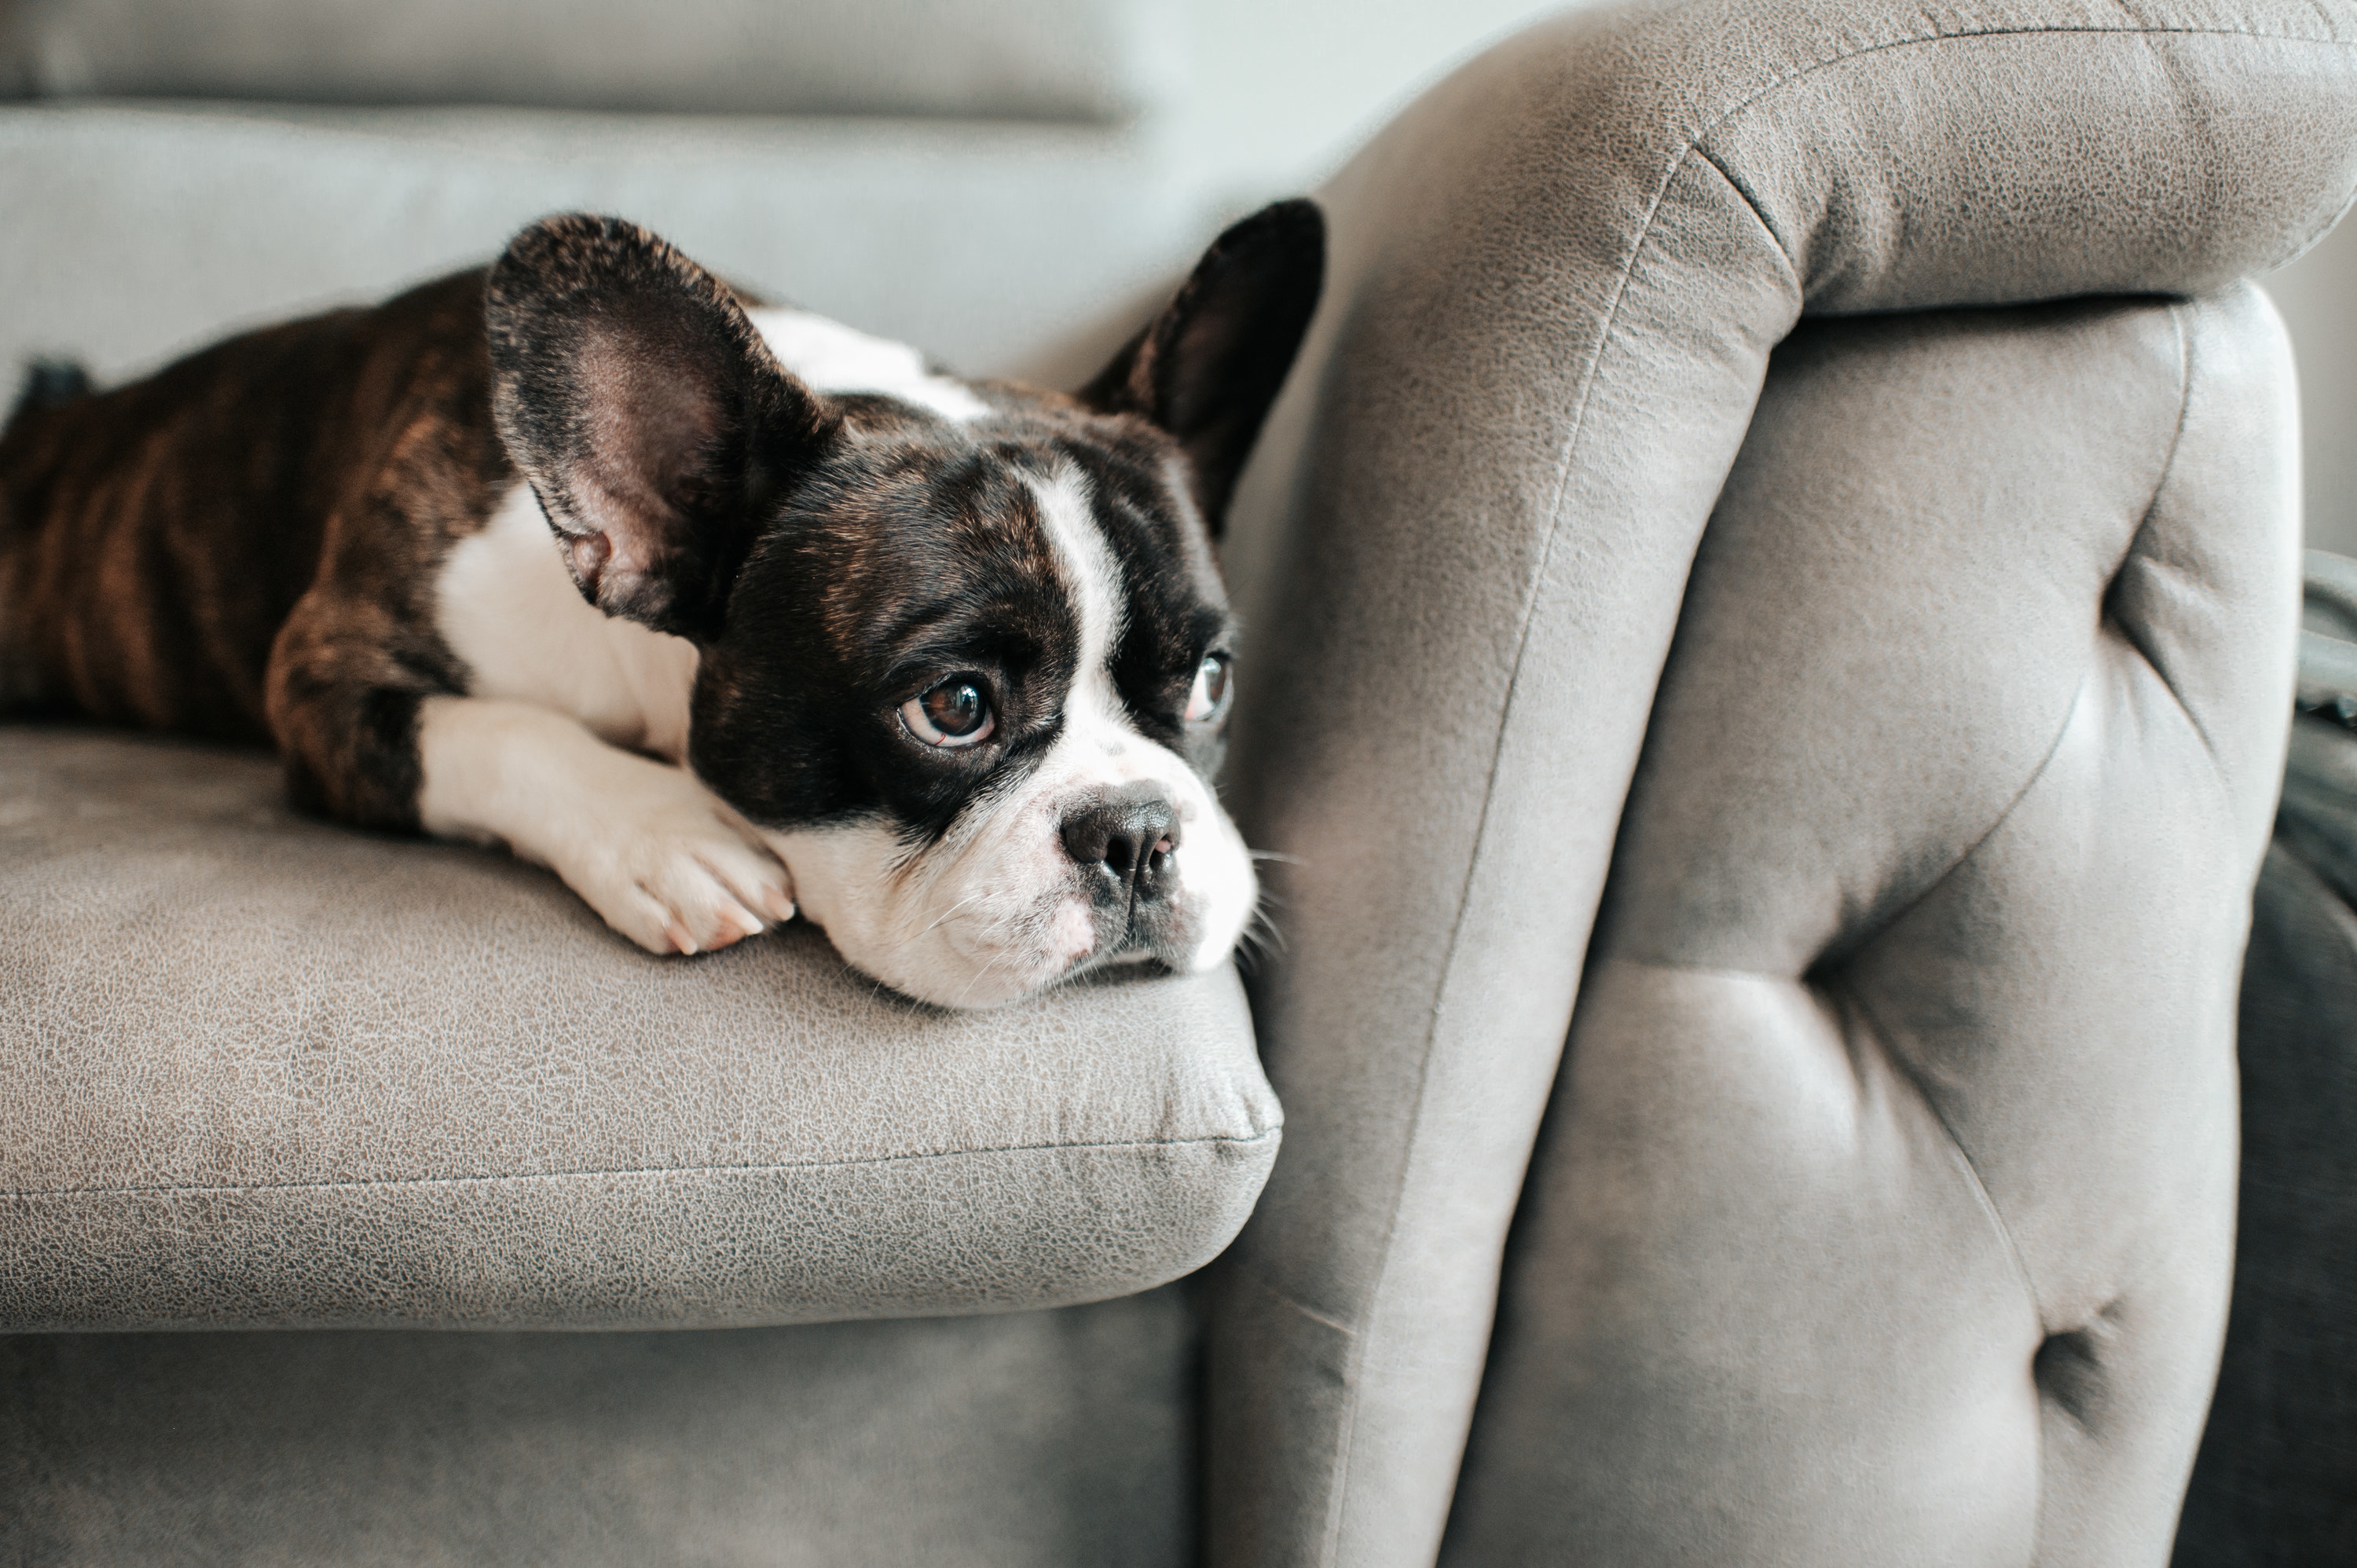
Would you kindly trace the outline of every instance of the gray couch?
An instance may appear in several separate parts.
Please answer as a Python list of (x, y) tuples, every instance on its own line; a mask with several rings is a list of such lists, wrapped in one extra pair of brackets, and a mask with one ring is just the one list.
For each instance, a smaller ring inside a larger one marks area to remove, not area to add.
[[(1252, 628), (1228, 794), (1271, 864), (1281, 942), (1243, 989), (1232, 975), (1081, 986), (980, 1018), (927, 1015), (856, 983), (807, 931), (669, 964), (625, 950), (544, 876), (470, 851), (370, 839), (288, 815), (264, 758), (69, 728), (0, 730), (0, 1554), (28, 1562), (1051, 1563), (2163, 1563), (2219, 1355), (2233, 1218), (2233, 984), (2285, 742), (2298, 531), (2287, 352), (2250, 276), (2311, 242), (2357, 189), (2357, 10), (2344, 0), (2025, 0), (1932, 7), (1698, 1), (1580, 13), (1512, 40), (1426, 95), (1320, 193), (1335, 235), (1327, 300), (1238, 502), (1226, 563)], [(1098, 127), (58, 102), (0, 110), (0, 349), (80, 349), (116, 372), (220, 326), (457, 263), (550, 206), (622, 208), (737, 276), (981, 368), (1082, 366), (1148, 280), (1201, 241), (1200, 206), (1159, 186), (1152, 135)], [(54, 87), (193, 91), (226, 78), (113, 74), (67, 5), (40, 12)], [(1062, 99), (949, 98), (963, 112), (1103, 113), (1117, 49), (1078, 65)]]

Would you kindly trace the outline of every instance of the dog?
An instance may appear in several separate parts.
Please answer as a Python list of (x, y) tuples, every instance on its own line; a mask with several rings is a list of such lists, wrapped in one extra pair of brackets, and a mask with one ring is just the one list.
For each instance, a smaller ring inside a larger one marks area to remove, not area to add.
[(275, 745), (297, 805), (357, 825), (495, 844), (552, 869), (616, 931), (656, 954), (717, 950), (801, 913), (857, 969), (907, 996), (949, 1007), (993, 1007), (1085, 971), (1133, 961), (1188, 972), (1223, 963), (1257, 905), (1253, 861), (1212, 790), (1233, 683), (1234, 629), (1212, 553), (1231, 490), (1307, 328), (1323, 281), (1324, 223), (1313, 203), (1274, 205), (1222, 233), (1163, 311), (1076, 394), (952, 378), (910, 349), (739, 292), (636, 224), (576, 213), (524, 229), (493, 265), (433, 282), (387, 302), (247, 333), (104, 392), (66, 371), (37, 373), (0, 439), (0, 705)]

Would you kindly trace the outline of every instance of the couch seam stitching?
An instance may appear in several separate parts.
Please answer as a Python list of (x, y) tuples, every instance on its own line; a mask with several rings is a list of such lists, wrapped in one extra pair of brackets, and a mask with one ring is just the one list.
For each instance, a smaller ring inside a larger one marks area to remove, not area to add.
[[(1695, 156), (1717, 172), (1760, 224), (1798, 290), (1799, 281), (1780, 240), (1748, 195), (1690, 141), (1665, 166), (1635, 236), (1619, 269), (1595, 349), (1582, 375), (1548, 508), (1550, 525), (1520, 614), (1516, 650), (1482, 797), (1482, 806), (1432, 1008), (1433, 1019), (1418, 1064), (1417, 1091), (1405, 1142), (1412, 1149), (1420, 1133), (1438, 1022), (1461, 941), (1471, 890), (1482, 862), (1482, 848), (1504, 749), (1505, 714), (1511, 712), (1525, 662), (1530, 628), (1562, 533), (1562, 514), (1592, 391), (1637, 263), (1650, 243), (1662, 202), (1682, 169)], [(1352, 1330), (1346, 1386), (1352, 1391), (1345, 1403), (1340, 1442), (1345, 1456), (1321, 1551), (1321, 1561), (1330, 1568), (1337, 1552), (1349, 1491), (1350, 1455), (1359, 1405), (1356, 1391), (1369, 1335)], [(1379, 1283), (1388, 1273), (1406, 1176), (1405, 1162), (1394, 1188), (1376, 1271)]]
[(1900, 1079), (1916, 1094), (1945, 1135), (1956, 1157), (1962, 1162), (1983, 1205), (2007, 1249), (2043, 1333), (2047, 1331), (2048, 1316), (2040, 1291), (2007, 1221), (1962, 1139), (1913, 1067), (1888, 1043), (1898, 1036), (1885, 1026), (1857, 988), (1837, 983), (1839, 965), (1900, 924), (1942, 888), (2007, 825), (2053, 766), (2093, 681), (2092, 673), (2083, 674), (2053, 736), (2040, 761), (1989, 823), (1916, 894), (1847, 948), (1844, 960), (1836, 961), (1835, 975), (1817, 982), (1808, 979), (1814, 964), (1797, 973), (1733, 965), (1710, 965), (1631, 956), (1611, 956), (1604, 961), (1659, 971), (1727, 976), (1790, 985), (1839, 998), (1855, 1007), (1875, 1034), (1875, 1045)]
[[(1430, 1009), (1430, 1019), (1419, 1055), (1415, 1095), (1403, 1149), (1412, 1152), (1420, 1136), (1440, 1017), (1454, 973), (1497, 789), (1507, 729), (1526, 657), (1530, 629), (1562, 529), (1562, 510), (1584, 425), (1585, 413), (1637, 262), (1650, 241), (1663, 200), (1691, 150), (1690, 145), (1666, 162), (1632, 242), (1616, 271), (1612, 292), (1595, 346), (1583, 370), (1549, 504), (1547, 533), (1519, 613), (1515, 651), (1482, 790), (1481, 806)], [(1335, 1563), (1350, 1493), (1361, 1375), (1371, 1334), (1353, 1331), (1350, 1338), (1338, 1471), (1318, 1558), (1328, 1568)], [(1411, 1158), (1404, 1157), (1391, 1193), (1375, 1272), (1377, 1298), (1389, 1273)]]
[(2083, 703), (2087, 701), (2093, 671), (2083, 670), (2047, 747), (2035, 767), (1988, 824), (1914, 895), (1848, 945), (1832, 967), (1836, 969), (1901, 923), (1953, 878), (2008, 823), (2026, 800), (2048, 774), (2060, 753)]
[(29, 1202), (51, 1199), (159, 1195), (235, 1194), (417, 1188), (587, 1180), (598, 1178), (726, 1176), (841, 1169), (1017, 1154), (1065, 1151), (1084, 1152), (1252, 1146), (1279, 1137), (1281, 1125), (1249, 1135), (1071, 1143), (1043, 1143), (847, 1158), (770, 1162), (757, 1164), (626, 1167), (621, 1166), (487, 1175), (258, 1183), (167, 1184), (0, 1190), (0, 1202)]
[[(1897, 1038), (1855, 986), (1841, 985), (1838, 992), (1875, 1032), (1875, 1044), (1898, 1077), (1909, 1085), (1943, 1132), (1957, 1159), (1963, 1163), (1992, 1222), (2007, 1248), (2043, 1334), (2047, 1319), (2042, 1295), (2010, 1226), (1963, 1140), (1911, 1065), (1889, 1043)], [(1901, 923), (1951, 881), (2007, 824), (2054, 766), (2093, 682), (2092, 673), (2083, 673), (2044, 755), (1996, 816), (1924, 887), (1848, 950), (1854, 955)], [(1812, 986), (1831, 995), (1837, 989), (1831, 977)]]
[[(1844, 996), (1873, 1036), (1873, 1045), (1890, 1066), (1897, 1081), (1905, 1083), (1944, 1136), (1952, 1160), (1962, 1169), (1977, 1203), (2001, 1243), (2029, 1305), (2041, 1346), (2048, 1333), (2049, 1313), (2015, 1231), (1951, 1120), (1908, 1062), (1890, 1043), (1895, 1037), (1865, 998), (1852, 989)], [(2043, 1419), (2034, 1426), (2037, 1453), (2036, 1498), (2031, 1513), (2034, 1538), (2042, 1516), (2047, 1473)]]
[(1773, 243), (1783, 262), (1786, 274), (1792, 278), (1796, 293), (1805, 300), (1805, 287), (1788, 244), (1751, 191), (1739, 181), (1714, 152), (1703, 146), (1699, 135), (1690, 145), (1688, 153), (1711, 167), (1750, 211)]
[(1846, 990), (1843, 996), (1872, 1032), (1874, 1047), (1941, 1130), (1953, 1158), (1964, 1172), (1979, 1205), (2002, 1243), (2042, 1337), (2049, 1318), (2042, 1294), (2013, 1228), (1957, 1130), (1914, 1067), (1890, 1044), (1896, 1037), (1866, 998), (1854, 990)]
[(1237, 1263), (1230, 1270), (1252, 1288), (1269, 1297), (1298, 1316), (1330, 1330), (1353, 1342), (1359, 1337), (1358, 1330), (1339, 1318), (1307, 1305), (1247, 1264)]
[(2053, 766), (2082, 703), (2086, 700), (2093, 674), (2083, 671), (2052, 736), (2039, 760), (1990, 821), (1912, 896), (1843, 948), (1841, 954), (1828, 964), (1824, 952), (1797, 972), (1736, 966), (1684, 963), (1678, 961), (1625, 955), (1607, 955), (1605, 961), (1641, 965), (1661, 970), (1751, 977), (1782, 983), (1798, 983), (1830, 990), (1828, 983), (1809, 981), (1808, 976), (1824, 965), (1837, 973), (1841, 966), (1903, 921), (1960, 871), (2011, 819)]
[(2128, 25), (1996, 26), (1917, 33), (1877, 41), (1798, 65), (1719, 111), (1687, 139), (1690, 146), (1724, 126), (1727, 122), (1778, 91), (1812, 74), (1878, 53), (1903, 48), (1991, 38), (2093, 36), (2132, 38), (2176, 38), (2212, 37), (2278, 43), (2303, 44), (2346, 49), (2357, 48), (2357, 38), (2338, 38), (2235, 27), (2158, 27), (2133, 23)]
[[(2105, 599), (2139, 556), (2139, 545), (2147, 539), (2175, 473), (2190, 417), (2194, 381), (2194, 336), (2186, 319), (2187, 306), (2181, 302), (2172, 301), (2169, 307), (2179, 350), (2180, 402), (2169, 447), (2153, 488), (2152, 494), (2106, 584)], [(2214, 741), (2180, 691), (2126, 618), (2107, 614), (2103, 617), (2117, 628), (2119, 635), (2158, 681), (2201, 744), (2213, 779), (2223, 790), (2226, 784), (2222, 763)]]

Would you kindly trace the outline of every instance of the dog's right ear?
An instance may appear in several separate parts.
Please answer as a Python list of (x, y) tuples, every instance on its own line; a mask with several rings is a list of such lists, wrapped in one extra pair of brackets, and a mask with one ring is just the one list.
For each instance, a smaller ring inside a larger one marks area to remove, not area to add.
[(1327, 232), (1320, 209), (1308, 199), (1279, 201), (1232, 225), (1215, 241), (1170, 304), (1076, 396), (1097, 411), (1141, 416), (1178, 439), (1192, 470), (1199, 501), (1212, 536), (1219, 537), (1233, 485), (1297, 355), (1316, 308), (1323, 284)]
[(780, 369), (729, 288), (647, 230), (615, 219), (574, 215), (547, 219), (520, 232), (490, 271), (485, 295), (498, 432), (542, 501), (583, 596), (608, 613), (704, 642), (717, 636), (732, 584), (778, 490), (821, 454), (840, 425), (826, 401)]

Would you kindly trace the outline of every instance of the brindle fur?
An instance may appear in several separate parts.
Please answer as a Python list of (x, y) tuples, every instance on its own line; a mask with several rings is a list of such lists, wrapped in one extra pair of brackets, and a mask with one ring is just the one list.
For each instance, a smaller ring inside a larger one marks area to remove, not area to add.
[(418, 700), (463, 689), (464, 674), (433, 627), (434, 569), (453, 542), (479, 529), (514, 473), (492, 428), (479, 269), (427, 285), (374, 309), (340, 311), (244, 335), (200, 352), (139, 383), (23, 413), (0, 439), (0, 699), (133, 725), (279, 745), (298, 800), (362, 825), (414, 828), (418, 770), (414, 735)]

